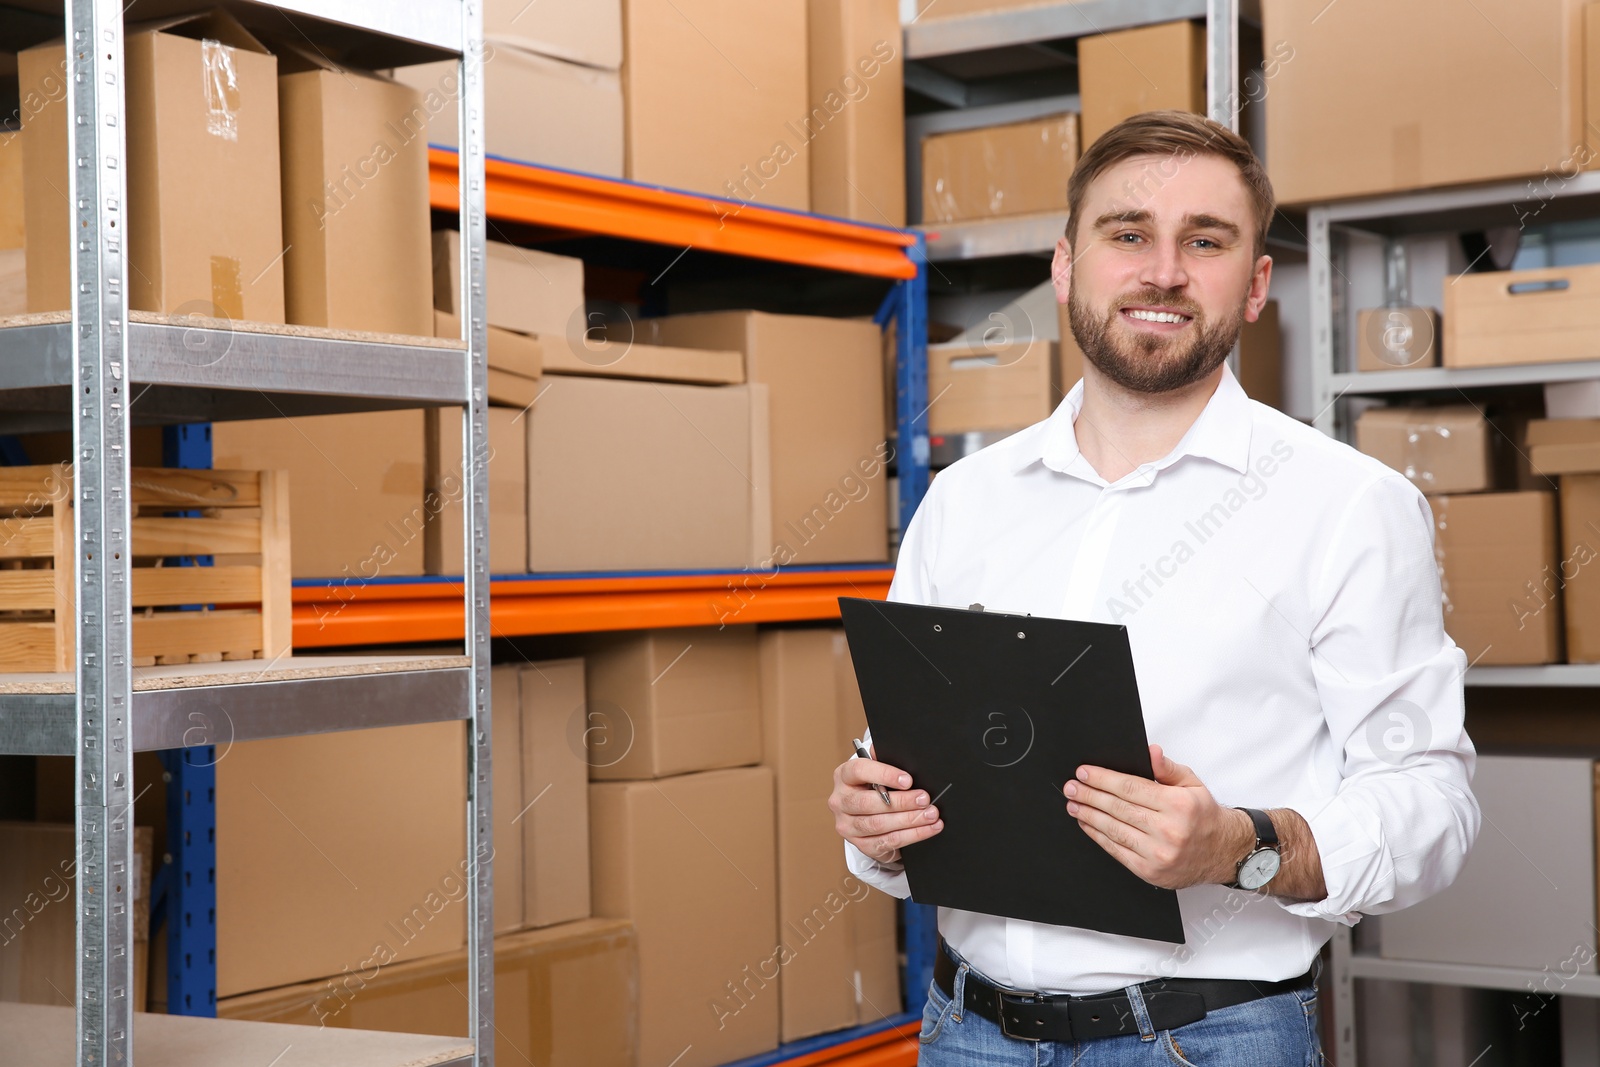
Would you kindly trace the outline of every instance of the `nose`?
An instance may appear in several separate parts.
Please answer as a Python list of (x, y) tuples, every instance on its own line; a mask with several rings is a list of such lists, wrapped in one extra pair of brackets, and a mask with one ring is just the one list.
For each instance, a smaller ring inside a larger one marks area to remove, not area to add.
[(1182, 289), (1187, 283), (1187, 275), (1180, 248), (1175, 240), (1160, 240), (1155, 243), (1147, 255), (1141, 258), (1140, 282), (1146, 285), (1168, 291)]

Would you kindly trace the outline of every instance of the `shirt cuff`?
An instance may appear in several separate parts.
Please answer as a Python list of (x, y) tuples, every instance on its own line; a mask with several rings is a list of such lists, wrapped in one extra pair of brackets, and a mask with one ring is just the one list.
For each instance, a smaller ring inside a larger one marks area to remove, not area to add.
[(1381, 828), (1369, 828), (1341, 797), (1336, 796), (1319, 812), (1311, 816), (1302, 816), (1310, 829), (1319, 854), (1327, 895), (1320, 901), (1302, 902), (1277, 901), (1287, 912), (1299, 916), (1337, 922), (1347, 926), (1355, 926), (1363, 918), (1362, 908), (1378, 901), (1371, 896), (1376, 885), (1393, 885), (1394, 874), (1391, 867), (1382, 878), (1373, 878), (1374, 871), (1384, 867)]
[(850, 871), (863, 882), (892, 896), (906, 900), (911, 895), (903, 863), (884, 864), (873, 860), (850, 842), (845, 842), (846, 862)]

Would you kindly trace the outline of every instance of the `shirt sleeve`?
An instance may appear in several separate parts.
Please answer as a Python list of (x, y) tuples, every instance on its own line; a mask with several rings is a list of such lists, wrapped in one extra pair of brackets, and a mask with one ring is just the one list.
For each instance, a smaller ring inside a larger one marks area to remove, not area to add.
[(1383, 914), (1410, 906), (1448, 886), (1458, 874), (1478, 833), (1481, 815), (1470, 788), (1476, 752), (1464, 729), (1463, 679), (1466, 657), (1445, 633), (1430, 506), (1417, 489), (1398, 475), (1385, 473), (1359, 491), (1333, 535), (1322, 571), (1313, 584), (1312, 669), (1333, 746), (1342, 753), (1342, 781), (1335, 795), (1317, 810), (1301, 812), (1313, 833), (1329, 895), (1322, 901), (1280, 904), (1293, 914), (1354, 924), (1365, 914)]
[[(931, 485), (905, 532), (897, 558), (895, 572), (888, 595), (889, 601), (920, 604), (935, 604), (932, 571), (937, 525), (935, 491)], [(875, 861), (849, 842), (844, 842), (847, 866), (862, 881), (893, 896), (904, 899), (911, 895), (902, 863), (885, 864)], [(863, 736), (863, 743), (871, 750), (871, 737), (869, 729)]]

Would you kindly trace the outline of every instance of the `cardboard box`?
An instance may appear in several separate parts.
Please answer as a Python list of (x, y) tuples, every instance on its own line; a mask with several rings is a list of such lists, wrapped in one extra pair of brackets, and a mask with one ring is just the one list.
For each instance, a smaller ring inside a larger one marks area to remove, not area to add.
[(1267, 300), (1256, 322), (1243, 324), (1239, 339), (1239, 383), (1250, 398), (1272, 407), (1283, 409), (1283, 377), (1282, 334), (1277, 300)]
[(834, 769), (850, 755), (850, 740), (866, 728), (843, 631), (839, 627), (763, 628), (760, 634), (763, 764), (773, 771), (776, 793), (779, 942), (794, 954), (780, 975), (780, 1037), (786, 1042), (815, 1034), (878, 1021), (900, 1002), (895, 943), (895, 907), (893, 898), (868, 887), (849, 872), (827, 803)]
[[(1293, 0), (1265, 0), (1262, 6), (1265, 57), (1267, 163), (1280, 203), (1292, 205), (1441, 185), (1538, 175), (1555, 185), (1600, 159), (1586, 144), (1584, 96), (1586, 78), (1583, 32), (1584, 0), (1555, 0), (1531, 5), (1522, 0), (1475, 0), (1475, 8), (1461, 10), (1433, 3), (1397, 5), (1386, 0), (1343, 0), (1329, 8)], [(1350, 56), (1362, 55), (1362, 77), (1351, 78)], [(1528, 212), (1536, 216), (1543, 197), (1535, 188)]]
[(759, 16), (733, 17), (723, 0), (624, 0), (624, 78), (628, 179), (776, 207), (810, 209), (807, 133), (795, 124), (808, 111), (807, 8), (807, 0), (763, 0)]
[[(582, 336), (586, 325), (585, 316), (583, 260), (571, 257), (559, 256), (494, 241), (486, 242), (485, 270), (487, 291), (487, 316), (489, 325), (520, 333), (557, 337)], [(434, 232), (434, 308), (453, 315), (460, 315), (457, 271), (461, 256), (459, 231), (443, 230)], [(552, 345), (543, 345), (547, 357), (551, 354)]]
[(412, 576), (424, 574), (424, 543), (427, 515), (424, 482), (426, 455), (423, 410), (401, 410), (365, 413), (221, 422), (212, 427), (213, 465), (219, 469), (274, 469), (290, 471), (291, 546), (292, 572), (296, 578), (343, 578), (363, 583), (379, 576)]
[(922, 140), (922, 222), (927, 224), (1043, 212), (1064, 212), (1067, 208), (1067, 183), (1079, 155), (1078, 115), (1065, 113), (1012, 124), (929, 135)]
[(694, 384), (739, 384), (745, 381), (744, 358), (740, 352), (673, 347), (645, 342), (639, 338), (654, 336), (653, 326), (659, 319), (634, 324), (635, 336), (630, 342), (583, 337), (577, 345), (559, 339), (549, 347), (545, 366), (551, 373), (626, 378)]
[(526, 0), (488, 0), (484, 5), (484, 31), (487, 38), (508, 41), (523, 49), (577, 63), (615, 71), (623, 64), (621, 0), (542, 0), (531, 4)]
[[(487, 360), (488, 364), (487, 383), (489, 404), (514, 407), (520, 411), (533, 403), (538, 393), (538, 380), (543, 368), (543, 351), (538, 338), (491, 326), (487, 330), (488, 343)], [(434, 336), (460, 340), (462, 332), (458, 316), (434, 310)]]
[(1443, 365), (1453, 367), (1559, 362), (1600, 358), (1600, 264), (1519, 271), (1500, 271), (1451, 277), (1445, 287)]
[(0, 316), (22, 315), (28, 312), (25, 253), (23, 248), (0, 249)]
[(1038, 5), (1041, 0), (915, 0), (915, 17), (909, 21), (931, 21), (1011, 10)]
[(653, 336), (669, 344), (742, 352), (747, 382), (765, 384), (769, 389), (771, 440), (770, 522), (773, 541), (760, 547), (760, 559), (775, 564), (886, 561), (888, 495), (883, 489), (886, 433), (879, 362), (881, 330), (868, 321), (744, 312), (722, 312), (647, 320)]
[[(462, 441), (462, 408), (433, 408), (424, 411), (426, 443), (424, 557), (426, 574), (462, 576), (465, 559), (463, 532), (466, 493)], [(505, 407), (487, 408), (488, 435), (489, 567), (494, 575), (514, 575), (526, 572), (528, 523), (526, 417), (522, 410)]]
[(755, 629), (743, 626), (682, 628), (597, 635), (584, 642), (588, 702), (586, 736), (590, 780), (659, 778), (683, 773), (753, 764), (762, 760), (759, 657)]
[(1436, 496), (1431, 499), (1435, 522), (1435, 552), (1440, 570), (1446, 630), (1472, 663), (1484, 665), (1539, 664), (1561, 662), (1562, 611), (1554, 493), (1519, 492)]
[(808, 0), (810, 110), (803, 122), (810, 139), (811, 210), (816, 213), (900, 228), (906, 225), (904, 104), (901, 32), (897, 0)]
[(1471, 405), (1454, 405), (1439, 407), (1405, 407), (1373, 408), (1361, 414), (1356, 421), (1356, 446), (1360, 451), (1381, 461), (1405, 475), (1415, 485), (1427, 494), (1473, 492), (1491, 489), (1494, 485), (1490, 443), (1490, 428), (1479, 409)]
[(1560, 476), (1560, 511), (1562, 534), (1559, 571), (1562, 587), (1567, 661), (1575, 663), (1600, 663), (1600, 472)]
[[(0, 822), (0, 898), (6, 910), (0, 914), (0, 1001), (58, 1005), (76, 1004), (76, 856), (74, 824), (55, 822)], [(134, 862), (129, 913), (134, 943), (132, 1006), (138, 1011), (145, 1011), (147, 998), (149, 935), (149, 891), (152, 875), (153, 832), (150, 826), (133, 827)]]
[(1440, 341), (1438, 314), (1432, 307), (1367, 307), (1355, 313), (1355, 371), (1382, 371), (1409, 370), (1418, 366), (1437, 366)]
[(1082, 144), (1086, 147), (1119, 122), (1142, 112), (1170, 109), (1206, 114), (1206, 34), (1204, 24), (1183, 20), (1082, 37), (1078, 42), (1078, 78), (1082, 109)]
[(979, 430), (1017, 430), (1047, 418), (1062, 395), (1055, 377), (1057, 365), (1053, 342), (1037, 339), (989, 344), (954, 343), (928, 346), (929, 433), (937, 435)]
[(710, 1067), (774, 1049), (778, 1042), (779, 995), (775, 983), (781, 967), (776, 925), (773, 783), (769, 769), (754, 767), (703, 772), (650, 781), (593, 782), (590, 789), (595, 914), (632, 920), (639, 938), (639, 1063)]
[(551, 375), (528, 415), (529, 571), (737, 568), (765, 559), (772, 545), (767, 386), (759, 385), (707, 387)]
[[(638, 948), (631, 924), (616, 920), (588, 920), (495, 938), (495, 1063), (533, 1063), (541, 1067), (637, 1067)], [(217, 1009), (218, 1018), (396, 1032), (467, 1036), (469, 983), (465, 950), (417, 960), (380, 965), (318, 981), (220, 1000)]]
[(1414, 307), (1384, 307), (1360, 310), (1357, 315), (1356, 352), (1356, 369), (1362, 372), (1437, 366), (1440, 360), (1440, 315), (1434, 309)]
[(217, 824), (229, 828), (217, 841), (217, 993), (222, 997), (371, 968), (374, 962), (409, 960), (463, 948), (466, 935), (466, 731), (455, 721), (236, 743), (218, 756), (215, 787)]
[(497, 666), (493, 672), (495, 785), (494, 806), (496, 865), (495, 908), (497, 933), (588, 918), (590, 911), (589, 842), (587, 785), (588, 765), (581, 747), (581, 729), (572, 729), (585, 709), (585, 667), (579, 658)]
[(348, 330), (431, 336), (431, 248), (427, 145), (421, 96), (410, 88), (371, 74), (337, 68), (317, 53), (279, 47), (284, 269), (287, 320), (292, 323)]
[[(491, 156), (613, 177), (624, 175), (624, 108), (621, 80), (615, 70), (570, 62), (523, 48), (517, 39), (501, 39), (487, 32), (482, 77), (485, 100), (485, 147)], [(459, 75), (457, 61), (451, 60), (398, 68), (394, 76), (420, 94), (425, 102), (426, 141), (452, 149), (459, 145)], [(530, 18), (552, 4), (545, 0), (533, 4), (520, 0)]]
[(25, 243), (22, 150), (22, 134), (18, 132), (0, 132), (0, 250), (22, 249)]
[(590, 844), (587, 783), (588, 765), (581, 745), (574, 745), (573, 728), (587, 709), (585, 664), (578, 658), (530, 663), (521, 667), (522, 741), (524, 883), (524, 924), (535, 928), (587, 917), (591, 914)]
[(1531, 468), (1535, 474), (1546, 476), (1600, 472), (1600, 419), (1536, 419), (1528, 422), (1524, 438)]
[[(285, 321), (277, 60), (231, 16), (218, 10), (129, 27), (125, 45), (128, 308), (134, 310), (278, 323)], [(69, 307), (70, 273), (67, 124), (63, 43), (56, 41), (27, 50), (18, 57), (20, 90), (24, 103), (24, 193), (27, 231), (34, 235), (27, 260), (29, 309), (40, 313)]]

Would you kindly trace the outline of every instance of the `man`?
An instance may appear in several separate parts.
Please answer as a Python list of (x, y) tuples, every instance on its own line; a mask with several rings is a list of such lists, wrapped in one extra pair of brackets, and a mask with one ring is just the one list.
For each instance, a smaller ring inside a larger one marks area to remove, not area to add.
[[(1053, 281), (1085, 359), (1083, 378), (1050, 418), (943, 471), (907, 530), (890, 595), (893, 600), (1119, 623), (1128, 628), (1151, 748), (1154, 781), (1092, 767), (1065, 768), (1064, 805), (1087, 835), (1145, 881), (1177, 890), (1187, 938), (1183, 946), (941, 908), (942, 951), (922, 1023), (922, 1064), (1220, 1064), (1261, 1067), (1320, 1063), (1315, 960), (1336, 924), (1409, 906), (1450, 883), (1475, 838), (1480, 817), (1469, 787), (1476, 754), (1463, 729), (1463, 655), (1444, 633), (1428, 503), (1402, 475), (1245, 396), (1224, 362), (1245, 322), (1256, 320), (1267, 298), (1273, 261), (1263, 251), (1274, 198), (1263, 168), (1241, 137), (1201, 117), (1172, 111), (1141, 114), (1108, 131), (1083, 155), (1069, 182), (1070, 223), (1054, 254)], [(903, 898), (908, 892), (899, 852), (943, 829), (937, 806), (900, 768), (858, 757), (837, 768), (831, 803), (852, 871), (874, 886)]]

